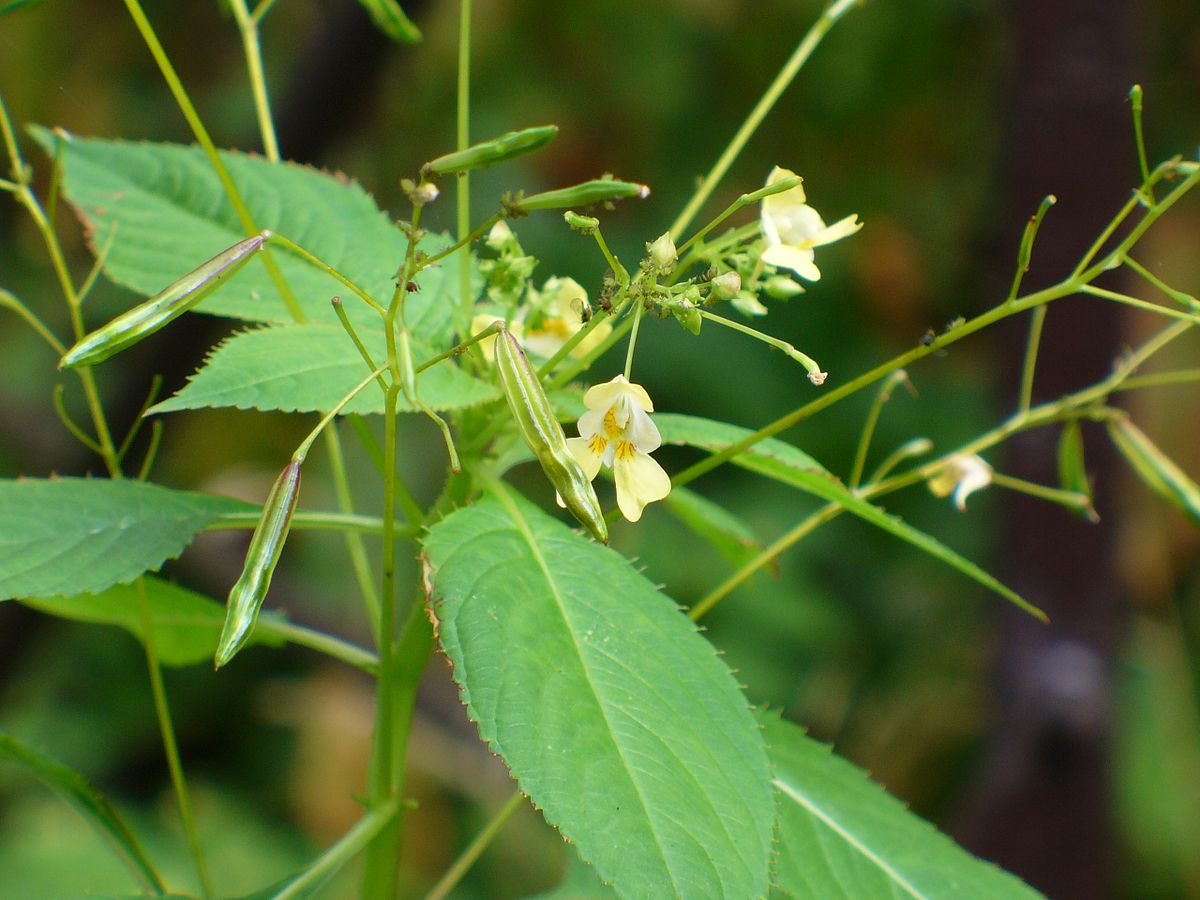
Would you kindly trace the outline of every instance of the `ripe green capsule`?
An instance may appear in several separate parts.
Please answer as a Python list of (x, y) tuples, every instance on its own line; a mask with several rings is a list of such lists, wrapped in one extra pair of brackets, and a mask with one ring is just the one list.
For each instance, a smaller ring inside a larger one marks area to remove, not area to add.
[(505, 395), (522, 437), (540, 463), (548, 479), (558, 492), (562, 502), (596, 539), (604, 543), (608, 542), (608, 529), (592, 484), (569, 449), (563, 429), (557, 420), (540, 381), (516, 338), (503, 326), (495, 340), (495, 361)]
[(301, 460), (293, 459), (277, 478), (263, 507), (263, 511), (250, 543), (241, 575), (229, 593), (225, 621), (215, 654), (215, 667), (219, 668), (228, 663), (247, 641), (254, 627), (288, 534), (299, 491), (301, 476)]
[(62, 357), (58, 366), (68, 368), (99, 363), (157, 331), (196, 305), (218, 287), (223, 280), (237, 271), (261, 248), (271, 235), (271, 231), (264, 231), (232, 246), (173, 283), (157, 295), (117, 317), (101, 328), (85, 336)]
[(496, 138), (439, 157), (425, 164), (422, 169), (423, 174), (438, 175), (462, 172), (491, 166), (533, 152), (547, 145), (558, 134), (558, 126), (546, 125), (506, 133)]
[(527, 213), (531, 211), (592, 205), (608, 201), (634, 197), (643, 199), (649, 196), (650, 188), (646, 185), (611, 179), (596, 179), (570, 187), (548, 191), (509, 201), (508, 206), (519, 213)]

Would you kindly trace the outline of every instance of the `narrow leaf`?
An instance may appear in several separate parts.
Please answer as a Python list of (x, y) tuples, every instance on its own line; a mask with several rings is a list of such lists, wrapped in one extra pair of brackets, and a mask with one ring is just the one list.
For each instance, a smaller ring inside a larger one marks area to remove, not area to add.
[[(211, 407), (312, 412), (329, 412), (370, 371), (343, 329), (339, 325), (307, 324), (275, 326), (236, 334), (218, 346), (181, 391), (150, 409), (151, 414)], [(433, 409), (446, 410), (476, 405), (500, 396), (496, 386), (468, 375), (453, 361), (444, 361), (418, 374), (420, 399)], [(346, 413), (382, 414), (384, 406), (383, 392), (373, 388), (363, 392), (346, 406)], [(380, 327), (360, 329), (362, 340), (377, 362), (386, 360), (385, 336)], [(413, 350), (418, 363), (435, 355), (429, 347), (416, 343)], [(412, 411), (411, 405), (401, 396), (400, 409)]]
[(425, 545), (433, 613), (469, 712), (492, 749), (504, 757), (523, 790), (606, 881), (626, 896), (752, 897), (766, 894), (772, 806), (767, 763), (758, 728), (729, 670), (672, 601), (616, 553), (577, 534), (501, 486), (503, 492), (450, 515), (432, 528)]
[(1092, 487), (1086, 471), (1082, 433), (1078, 420), (1072, 419), (1065, 424), (1060, 435), (1057, 453), (1057, 461), (1060, 486), (1063, 490), (1075, 493), (1087, 498), (1087, 505), (1076, 509), (1077, 513), (1093, 522), (1098, 521), (1098, 517), (1092, 505)]
[(1017, 878), (967, 853), (868, 779), (865, 773), (832, 753), (829, 747), (807, 737), (801, 729), (773, 714), (760, 714), (774, 770), (779, 807), (776, 887), (782, 896), (828, 900), (876, 897), (923, 898), (1034, 898), (1042, 896)]
[(156, 895), (163, 895), (166, 890), (163, 880), (140, 846), (133, 832), (116, 810), (95, 788), (86, 778), (59, 762), (24, 745), (6, 733), (0, 731), (0, 757), (24, 766), (41, 782), (59, 794), (78, 811), (89, 824), (108, 841), (128, 868), (148, 891)]
[[(1041, 620), (1047, 620), (1043, 612), (979, 567), (936, 539), (855, 495), (811, 457), (797, 448), (775, 439), (766, 439), (752, 446), (732, 459), (733, 463), (842, 506), (845, 510), (884, 530), (941, 561), (1003, 597)], [(658, 413), (654, 418), (665, 443), (686, 444), (717, 452), (752, 433), (746, 429), (701, 418), (676, 414)]]
[(179, 555), (196, 534), (225, 513), (255, 510), (255, 506), (223, 497), (175, 490), (132, 480), (66, 479), (0, 481), (0, 598), (39, 597), (100, 591), (117, 583), (127, 582)]
[(743, 520), (731, 513), (722, 506), (685, 487), (675, 487), (665, 501), (666, 508), (694, 533), (707, 542), (731, 564), (738, 566), (755, 557), (762, 547), (755, 534)]
[[(161, 664), (176, 667), (198, 664), (212, 659), (225, 616), (225, 608), (214, 600), (158, 578), (145, 577), (143, 584), (154, 632), (155, 648)], [(22, 604), (48, 614), (76, 621), (116, 626), (127, 631), (140, 641), (144, 641), (145, 632), (137, 589), (134, 585), (115, 585), (100, 593), (21, 600)], [(251, 638), (253, 642), (282, 647), (285, 638), (276, 630), (277, 619), (263, 615)]]
[(1115, 445), (1146, 485), (1182, 512), (1196, 525), (1200, 527), (1200, 487), (1159, 448), (1127, 417), (1107, 421), (1109, 433)]

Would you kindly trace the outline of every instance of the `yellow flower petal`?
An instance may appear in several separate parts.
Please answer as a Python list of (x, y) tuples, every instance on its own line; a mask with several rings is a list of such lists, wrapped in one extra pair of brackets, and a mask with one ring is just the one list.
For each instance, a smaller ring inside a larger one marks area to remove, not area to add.
[(767, 247), (762, 254), (762, 261), (775, 267), (790, 269), (806, 280), (813, 281), (819, 280), (821, 276), (814, 262), (814, 252), (810, 249), (804, 249), (784, 244)]
[(634, 451), (631, 456), (623, 458), (619, 447), (613, 469), (616, 482), (618, 505), (625, 518), (632, 522), (638, 521), (646, 504), (665, 498), (671, 490), (670, 479), (660, 465), (645, 453)]

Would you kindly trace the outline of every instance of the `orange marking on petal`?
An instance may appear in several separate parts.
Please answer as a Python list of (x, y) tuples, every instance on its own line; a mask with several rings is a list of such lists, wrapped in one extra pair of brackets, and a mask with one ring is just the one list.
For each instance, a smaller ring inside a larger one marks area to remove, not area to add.
[(614, 439), (620, 436), (623, 429), (616, 423), (616, 411), (615, 406), (606, 411), (603, 421), (604, 428), (609, 438)]
[(604, 453), (609, 440), (600, 434), (596, 434), (588, 441), (588, 449), (596, 456), (602, 456)]
[(636, 455), (637, 451), (632, 442), (628, 441), (618, 441), (615, 451), (615, 459), (625, 461), (632, 459)]

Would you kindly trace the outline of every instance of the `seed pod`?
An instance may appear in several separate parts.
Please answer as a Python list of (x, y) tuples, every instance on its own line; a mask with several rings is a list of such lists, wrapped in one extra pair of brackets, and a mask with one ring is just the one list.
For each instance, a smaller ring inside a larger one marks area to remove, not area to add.
[(558, 126), (546, 125), (509, 132), (491, 140), (479, 143), (467, 148), (441, 156), (425, 164), (422, 169), (423, 173), (434, 175), (463, 172), (491, 166), (533, 152), (547, 145), (558, 134)]
[(496, 338), (495, 349), (496, 365), (505, 394), (521, 435), (540, 463), (548, 479), (556, 489), (563, 503), (597, 540), (608, 543), (608, 529), (591, 483), (568, 447), (563, 429), (557, 420), (540, 381), (517, 340), (508, 329), (502, 327)]
[(539, 193), (510, 201), (507, 205), (518, 213), (527, 213), (531, 211), (579, 206), (587, 206), (613, 200), (635, 197), (643, 199), (649, 196), (650, 190), (646, 185), (611, 179), (596, 179), (573, 186)]
[(1141, 431), (1129, 418), (1123, 416), (1105, 421), (1110, 437), (1118, 449), (1145, 484), (1182, 512), (1195, 524), (1200, 526), (1200, 486), (1194, 481)]
[(301, 462), (293, 459), (285, 468), (275, 482), (263, 507), (263, 511), (250, 543), (241, 575), (229, 593), (225, 621), (215, 654), (215, 667), (219, 668), (228, 663), (247, 641), (253, 629), (288, 534), (300, 487)]
[(60, 361), (59, 366), (68, 368), (99, 363), (160, 329), (196, 305), (221, 284), (223, 279), (239, 270), (266, 241), (271, 235), (271, 231), (264, 231), (232, 246), (173, 283), (157, 295), (117, 317), (101, 328), (85, 336), (69, 350)]

